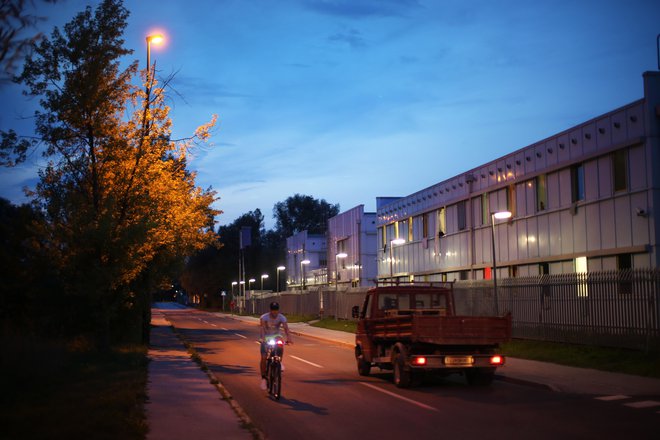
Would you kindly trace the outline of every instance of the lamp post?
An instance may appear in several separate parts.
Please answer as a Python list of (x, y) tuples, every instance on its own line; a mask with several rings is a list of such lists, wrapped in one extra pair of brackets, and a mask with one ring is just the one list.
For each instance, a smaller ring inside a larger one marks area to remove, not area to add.
[(276, 269), (277, 287), (277, 293), (281, 292), (280, 291), (280, 287), (279, 276), (280, 271), (282, 271), (286, 269), (285, 266), (278, 266)]
[(393, 246), (396, 245), (400, 245), (405, 243), (405, 240), (402, 238), (396, 238), (390, 241), (389, 255), (390, 263), (390, 280), (392, 283), (393, 275)]
[(338, 290), (339, 272), (339, 259), (343, 259), (347, 257), (348, 255), (347, 253), (343, 252), (336, 254), (336, 272), (335, 281), (336, 291)]
[(305, 281), (304, 266), (310, 264), (310, 260), (306, 259), (300, 262), (301, 268), (301, 279), (302, 277), (301, 284), (301, 290), (304, 290), (305, 288)]
[(232, 298), (234, 297), (234, 288), (238, 283), (235, 281), (234, 280), (231, 284), (231, 288)]
[(248, 280), (248, 289), (250, 292), (251, 288), (251, 283), (255, 282), (256, 280), (253, 278), (252, 278)]
[[(244, 307), (245, 297), (245, 282), (246, 281), (242, 280), (239, 283), (239, 313), (242, 313)], [(241, 289), (243, 292), (242, 296), (241, 294)]]
[(495, 238), (495, 219), (502, 220), (511, 218), (512, 214), (510, 211), (500, 211), (498, 212), (491, 212), (491, 233), (492, 243), (493, 277), (494, 293), (495, 311), (496, 315), (499, 315), (498, 295), (497, 286), (497, 266), (496, 261)]
[(261, 277), (261, 289), (259, 290), (263, 291), (264, 290), (263, 287), (264, 279), (270, 278), (268, 274), (262, 274)]
[(158, 44), (163, 43), (164, 39), (163, 34), (153, 34), (146, 37), (147, 49), (147, 65), (148, 73), (147, 80), (149, 79), (149, 75), (151, 70), (151, 43)]

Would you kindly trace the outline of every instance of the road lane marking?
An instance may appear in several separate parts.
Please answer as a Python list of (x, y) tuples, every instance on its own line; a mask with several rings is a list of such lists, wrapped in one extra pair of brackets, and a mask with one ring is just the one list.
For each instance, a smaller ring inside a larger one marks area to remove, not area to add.
[(202, 323), (209, 324), (207, 321), (203, 320), (200, 321), (204, 322)]
[(660, 402), (656, 401), (641, 401), (637, 402), (627, 403), (623, 405), (626, 406), (634, 408), (648, 408), (653, 407), (660, 406)]
[(391, 396), (407, 402), (422, 408), (433, 411), (438, 412), (440, 411), (435, 408), (422, 403), (391, 392), (365, 382), (359, 382), (360, 384), (370, 388)]
[(214, 327), (217, 327), (217, 325), (212, 323), (210, 325)]
[(223, 327), (219, 328), (224, 331), (229, 331), (227, 328)]
[(613, 401), (627, 399), (631, 398), (630, 396), (622, 395), (613, 395), (609, 396), (597, 397), (596, 400), (607, 401)]
[(243, 335), (236, 333), (233, 334), (242, 338), (247, 339), (247, 337)]
[(324, 368), (323, 366), (319, 365), (301, 358), (297, 357), (298, 356), (289, 355), (289, 357), (300, 361), (315, 367), (320, 368)]

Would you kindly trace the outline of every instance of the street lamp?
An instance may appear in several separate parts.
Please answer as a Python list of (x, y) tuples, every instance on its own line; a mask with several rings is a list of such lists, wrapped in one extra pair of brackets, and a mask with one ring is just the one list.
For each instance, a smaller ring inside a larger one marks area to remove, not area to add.
[(400, 245), (405, 243), (405, 240), (402, 238), (396, 238), (390, 241), (389, 255), (390, 263), (390, 280), (392, 283), (393, 275), (393, 246), (396, 245)]
[(277, 282), (277, 292), (278, 294), (280, 290), (279, 273), (279, 272), (284, 270), (286, 269), (285, 266), (279, 266), (276, 268)]
[(339, 272), (339, 259), (343, 259), (347, 257), (348, 255), (347, 253), (343, 252), (336, 254), (336, 272), (335, 281), (336, 291), (338, 290)]
[(495, 221), (496, 219), (500, 220), (512, 218), (512, 213), (509, 211), (501, 211), (497, 212), (491, 212), (491, 233), (492, 243), (493, 277), (494, 293), (495, 309), (496, 315), (499, 315), (498, 295), (497, 288), (497, 266), (496, 261), (495, 238)]
[(231, 288), (232, 298), (234, 295), (234, 288), (238, 283), (235, 281), (234, 280), (231, 284)]
[(251, 283), (255, 282), (256, 280), (253, 278), (252, 278), (248, 280), (248, 290), (251, 290)]
[(310, 260), (305, 259), (300, 262), (301, 268), (301, 275), (302, 279), (301, 286), (301, 290), (304, 290), (305, 288), (305, 281), (304, 270), (304, 266), (310, 264)]
[(264, 279), (270, 278), (268, 274), (262, 274), (261, 277), (261, 291), (265, 290), (263, 288)]
[[(147, 61), (148, 75), (151, 69), (151, 44), (159, 44), (163, 42), (164, 38), (162, 34), (153, 34), (146, 37), (147, 49)], [(149, 77), (149, 75), (148, 77), (147, 75), (147, 80)]]
[[(242, 280), (239, 283), (239, 313), (242, 313), (243, 311), (245, 299), (245, 282), (246, 281)], [(240, 294), (242, 288), (243, 293), (242, 295)], [(242, 300), (241, 297), (241, 296), (242, 296)]]

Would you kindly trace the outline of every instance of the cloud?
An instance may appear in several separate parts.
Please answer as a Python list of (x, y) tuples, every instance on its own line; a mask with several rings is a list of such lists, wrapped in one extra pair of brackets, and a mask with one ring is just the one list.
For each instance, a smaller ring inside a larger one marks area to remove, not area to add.
[(353, 29), (348, 29), (347, 31), (339, 32), (332, 35), (328, 37), (328, 41), (335, 43), (345, 43), (355, 49), (365, 47), (366, 43), (362, 37), (360, 31)]
[(380, 0), (376, 1), (372, 0), (304, 0), (303, 5), (311, 10), (324, 14), (342, 17), (359, 19), (369, 17), (377, 17), (406, 16), (410, 10), (422, 7), (417, 0)]

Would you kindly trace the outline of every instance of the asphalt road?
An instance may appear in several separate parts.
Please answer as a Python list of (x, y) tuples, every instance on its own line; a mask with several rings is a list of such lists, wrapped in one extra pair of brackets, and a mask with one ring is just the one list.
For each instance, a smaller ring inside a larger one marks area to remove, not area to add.
[(391, 374), (374, 368), (370, 377), (362, 377), (357, 374), (352, 349), (305, 337), (294, 337), (294, 344), (285, 348), (282, 398), (278, 401), (270, 398), (259, 387), (259, 363), (258, 326), (190, 309), (182, 310), (163, 310), (167, 317), (195, 346), (199, 354), (258, 427), (270, 439), (290, 440), (316, 438), (368, 439), (377, 438), (385, 439), (432, 438), (449, 437), (458, 439), (497, 438), (570, 439), (660, 438), (660, 415), (653, 409), (641, 410), (610, 402), (596, 400), (593, 396), (567, 394), (496, 381), (490, 387), (469, 387), (461, 376), (428, 380), (422, 386), (404, 390), (396, 388), (391, 382)]

